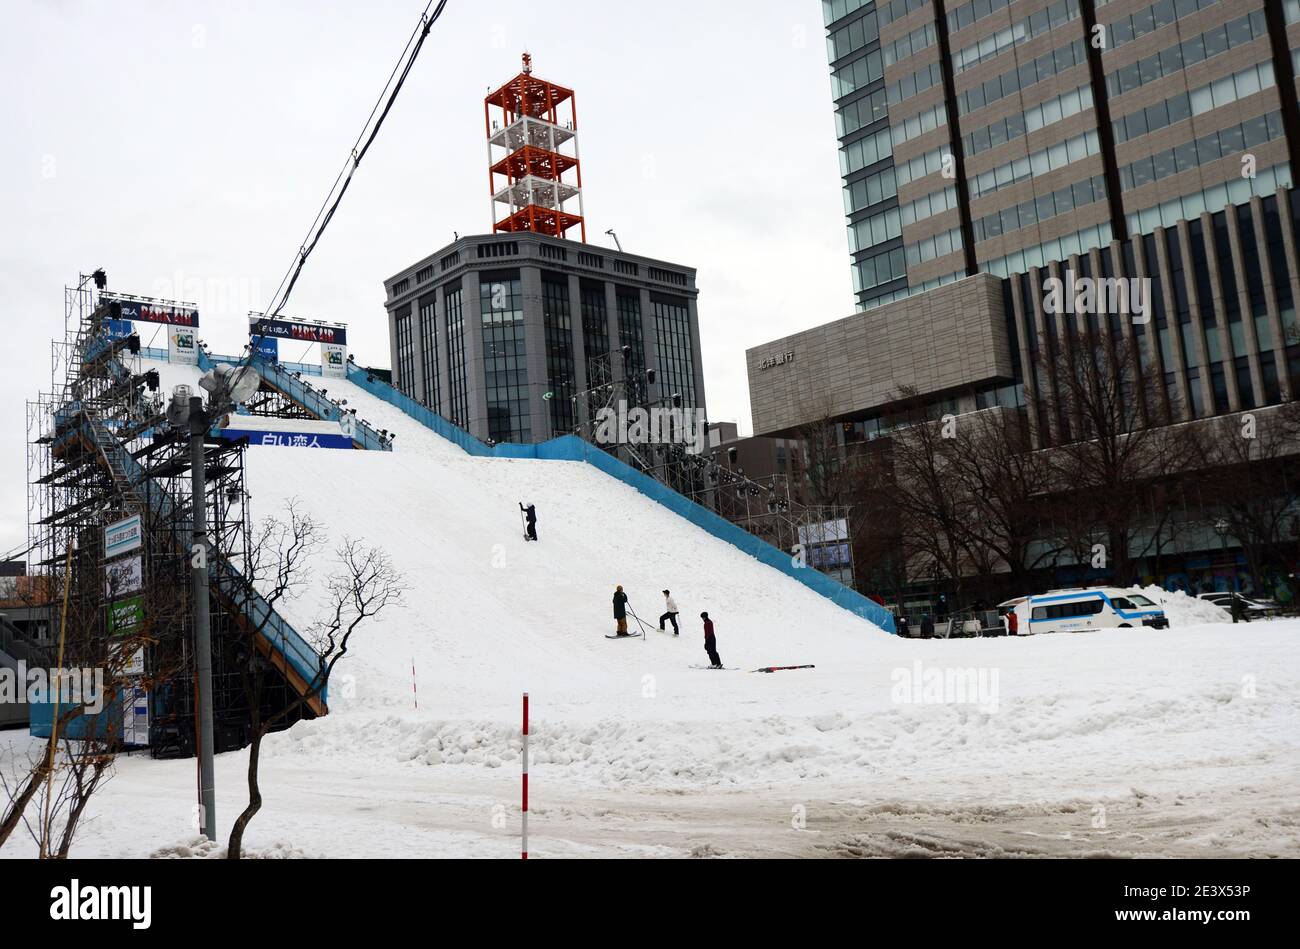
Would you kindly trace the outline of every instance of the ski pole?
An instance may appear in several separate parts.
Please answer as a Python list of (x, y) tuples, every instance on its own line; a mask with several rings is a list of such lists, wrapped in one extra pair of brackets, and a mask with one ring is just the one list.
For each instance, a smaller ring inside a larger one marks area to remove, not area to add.
[(630, 602), (626, 605), (628, 610), (636, 620), (641, 631), (643, 641), (648, 639), (645, 627), (639, 617), (631, 607)]

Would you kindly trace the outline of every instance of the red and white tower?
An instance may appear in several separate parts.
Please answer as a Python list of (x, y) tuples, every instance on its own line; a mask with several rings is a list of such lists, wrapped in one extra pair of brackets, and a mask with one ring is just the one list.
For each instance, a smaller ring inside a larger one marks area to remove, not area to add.
[[(575, 226), (581, 229), (582, 241), (586, 242), (577, 141), (576, 103), (574, 91), (534, 77), (529, 53), (523, 54), (523, 71), (485, 98), (485, 121), (488, 143), (494, 233), (526, 231), (562, 237)], [(572, 203), (576, 199), (578, 213), (572, 213)], [(500, 206), (504, 206), (506, 215), (499, 218)]]

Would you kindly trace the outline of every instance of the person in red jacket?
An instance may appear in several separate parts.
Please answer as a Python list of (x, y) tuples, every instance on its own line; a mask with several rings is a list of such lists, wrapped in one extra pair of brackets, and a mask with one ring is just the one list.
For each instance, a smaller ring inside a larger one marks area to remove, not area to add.
[(717, 651), (713, 624), (706, 611), (700, 614), (703, 621), (705, 650), (708, 655), (712, 668), (721, 669), (722, 663)]
[(1007, 630), (1008, 634), (1014, 636), (1018, 634), (1018, 619), (1017, 612), (1014, 606), (1006, 612)]

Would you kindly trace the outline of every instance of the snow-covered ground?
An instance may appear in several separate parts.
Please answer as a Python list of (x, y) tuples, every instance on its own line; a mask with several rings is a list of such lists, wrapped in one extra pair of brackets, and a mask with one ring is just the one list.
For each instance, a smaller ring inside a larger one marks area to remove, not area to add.
[[(326, 526), (330, 547), (351, 536), (385, 548), (410, 585), (405, 606), (361, 632), (331, 691), (331, 715), (270, 738), (263, 765), (265, 809), (253, 824), (246, 845), (263, 856), (511, 856), (518, 848), (520, 693), (532, 694), (531, 849), (536, 856), (1006, 854), (1300, 855), (1300, 621), (1176, 624), (1168, 630), (1117, 629), (1085, 634), (945, 641), (898, 640), (688, 524), (627, 487), (577, 463), (473, 459), (348, 383), (332, 379), (328, 387), (376, 425), (399, 433), (392, 454), (255, 447), (247, 457), (255, 515), (280, 512), (292, 497)], [(75, 853), (90, 856), (193, 855), (194, 762), (156, 762), (139, 755), (119, 762), (115, 779), (96, 796)], [(665, 586), (680, 604), (682, 632), (613, 642), (610, 598), (620, 582), (646, 625), (655, 627)], [(244, 753), (218, 758), (219, 820), (224, 830), (240, 808)], [(329, 558), (321, 558), (309, 591), (283, 611), (303, 630), (320, 611)], [(699, 611), (710, 611), (727, 671), (705, 671)], [(517, 501), (537, 504), (541, 543), (524, 543)], [(32, 750), (29, 738), (0, 732), (0, 767)], [(766, 674), (747, 671), (772, 664), (814, 664), (817, 668)], [(11, 843), (0, 856), (18, 856), (25, 845)]]

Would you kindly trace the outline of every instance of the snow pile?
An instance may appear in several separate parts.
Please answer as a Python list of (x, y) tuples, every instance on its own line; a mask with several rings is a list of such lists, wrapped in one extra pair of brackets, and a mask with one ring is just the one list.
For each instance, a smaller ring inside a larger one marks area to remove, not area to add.
[(1138, 588), (1138, 591), (1161, 606), (1172, 627), (1179, 627), (1195, 625), (1231, 622), (1231, 616), (1228, 611), (1207, 600), (1203, 600), (1189, 595), (1182, 591), (1170, 591), (1155, 585)]
[[(228, 851), (224, 842), (208, 840), (202, 836), (181, 844), (160, 848), (149, 854), (150, 859), (225, 859)], [(303, 859), (308, 856), (303, 850), (284, 842), (277, 842), (265, 847), (257, 849), (243, 848), (243, 859)]]

